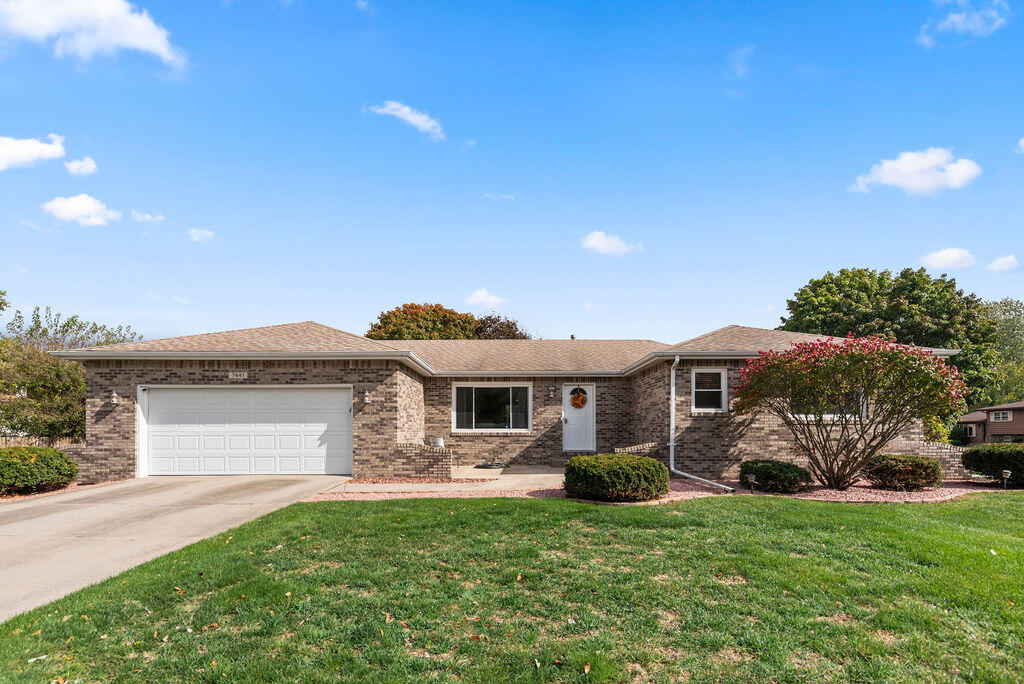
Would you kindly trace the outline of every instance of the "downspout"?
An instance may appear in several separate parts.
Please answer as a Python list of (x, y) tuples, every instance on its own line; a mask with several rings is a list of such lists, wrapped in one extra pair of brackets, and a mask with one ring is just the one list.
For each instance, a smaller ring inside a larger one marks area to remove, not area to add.
[(669, 456), (669, 472), (715, 487), (720, 488), (730, 493), (736, 491), (728, 486), (675, 469), (675, 455), (676, 415), (676, 370), (680, 362), (680, 357), (676, 355), (670, 369), (670, 404), (669, 411), (670, 415)]

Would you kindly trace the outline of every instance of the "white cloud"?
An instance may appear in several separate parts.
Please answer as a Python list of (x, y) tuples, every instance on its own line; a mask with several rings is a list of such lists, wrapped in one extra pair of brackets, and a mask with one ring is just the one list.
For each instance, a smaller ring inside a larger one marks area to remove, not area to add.
[(354, 7), (359, 10), (365, 12), (370, 10), (371, 8), (368, 0), (355, 0)]
[(936, 251), (925, 255), (920, 258), (921, 263), (930, 268), (936, 269), (957, 268), (963, 268), (973, 266), (976, 262), (975, 257), (969, 252), (962, 248), (951, 247), (942, 249)]
[(1005, 256), (994, 259), (988, 266), (989, 269), (996, 272), (1002, 272), (1014, 270), (1018, 267), (1018, 261), (1014, 254), (1010, 254)]
[(185, 297), (177, 295), (172, 295), (170, 299), (176, 303), (186, 305), (191, 303), (189, 299)]
[(1010, 7), (1005, 0), (991, 0), (979, 2), (972, 0), (935, 0), (936, 7), (941, 9), (940, 16), (927, 21), (921, 28), (917, 40), (918, 44), (926, 48), (933, 48), (937, 43), (935, 33), (943, 33), (981, 37), (991, 35), (1006, 25)]
[(885, 185), (900, 188), (908, 194), (931, 194), (940, 190), (962, 188), (977, 178), (982, 172), (981, 167), (972, 160), (964, 158), (954, 159), (952, 150), (944, 148), (931, 147), (926, 150), (900, 153), (896, 159), (885, 159), (871, 167), (868, 173), (858, 176), (854, 184), (849, 187), (850, 192), (868, 192), (873, 185)]
[(491, 293), (485, 287), (477, 290), (472, 293), (466, 298), (465, 302), (470, 305), (493, 309), (498, 308), (504, 304), (506, 300)]
[(185, 60), (180, 50), (169, 42), (167, 30), (155, 22), (146, 10), (140, 10), (125, 0), (0, 0), (0, 32), (39, 43), (53, 42), (55, 57), (73, 56), (86, 61), (97, 55), (111, 55), (122, 49), (138, 51), (154, 55), (170, 66), (178, 68), (184, 66)]
[(201, 244), (209, 243), (214, 237), (214, 232), (206, 229), (189, 228), (187, 232), (190, 239), (195, 242)]
[(388, 100), (382, 104), (369, 107), (370, 111), (382, 115), (392, 116), (412, 126), (418, 130), (428, 134), (435, 143), (446, 140), (440, 123), (424, 112), (419, 111), (399, 102)]
[(750, 70), (750, 64), (756, 49), (756, 45), (752, 44), (746, 44), (736, 48), (729, 53), (727, 57), (730, 75), (734, 78), (740, 79), (746, 77)]
[(15, 275), (26, 275), (29, 273), (29, 269), (23, 265), (18, 264), (13, 268)]
[(468, 150), (473, 148), (478, 144), (478, 140), (473, 140), (465, 140), (463, 144), (463, 148)]
[(1018, 142), (1015, 152), (1019, 153), (1024, 154), (1024, 137), (1022, 137)]
[(55, 134), (47, 135), (48, 142), (38, 139), (17, 139), (9, 137), (0, 137), (0, 171), (17, 166), (29, 166), (40, 160), (54, 159), (64, 156), (63, 137)]
[(133, 219), (138, 222), (143, 223), (151, 223), (162, 222), (166, 219), (163, 214), (153, 214), (142, 212), (132, 209), (130, 212)]
[(587, 301), (584, 305), (585, 310), (598, 312), (604, 310), (604, 307), (591, 302)]
[(39, 232), (46, 233), (52, 232), (51, 229), (45, 228), (36, 224), (23, 219), (19, 219), (19, 223), (23, 226)]
[(484, 197), (493, 200), (515, 200), (515, 195), (510, 193), (499, 194), (497, 195), (490, 193), (484, 193)]
[(626, 242), (616, 235), (610, 235), (598, 230), (585, 235), (581, 240), (581, 246), (586, 250), (609, 256), (621, 257), (628, 253), (635, 251), (642, 251), (643, 247), (641, 243), (631, 244)]
[(73, 175), (90, 175), (98, 171), (98, 167), (95, 161), (90, 157), (84, 157), (83, 159), (64, 162), (66, 169)]
[(121, 219), (121, 212), (110, 209), (102, 202), (86, 194), (82, 194), (72, 197), (57, 197), (42, 205), (42, 209), (62, 221), (74, 221), (83, 226), (93, 226), (106, 225), (110, 221), (115, 221)]

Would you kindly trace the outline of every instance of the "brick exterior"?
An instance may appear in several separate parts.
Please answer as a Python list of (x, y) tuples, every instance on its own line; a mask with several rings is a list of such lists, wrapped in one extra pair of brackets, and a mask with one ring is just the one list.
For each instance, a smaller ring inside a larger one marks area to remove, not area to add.
[(396, 373), (398, 410), (397, 440), (402, 443), (424, 444), (424, 415), (425, 411), (423, 378), (411, 372), (401, 366)]
[[(457, 466), (470, 466), (496, 461), (506, 463), (562, 466), (569, 455), (562, 451), (562, 383), (591, 383), (595, 384), (596, 446), (598, 452), (609, 452), (615, 446), (632, 442), (632, 422), (629, 407), (633, 400), (631, 379), (616, 377), (518, 377), (442, 378), (434, 377), (424, 379), (426, 414), (425, 437), (444, 437), (445, 445), (455, 450)], [(530, 434), (476, 434), (454, 433), (452, 429), (452, 383), (475, 382), (507, 382), (511, 384), (532, 384), (533, 429)], [(554, 397), (549, 397), (549, 387), (555, 387)]]
[[(596, 445), (598, 453), (650, 442), (649, 454), (667, 462), (669, 376), (670, 362), (659, 363), (630, 377), (482, 377), (478, 378), (422, 377), (394, 361), (286, 360), (278, 361), (90, 360), (85, 363), (87, 384), (86, 418), (87, 442), (79, 455), (80, 481), (89, 482), (134, 477), (136, 460), (136, 394), (138, 385), (250, 385), (353, 384), (353, 474), (358, 477), (412, 476), (449, 477), (452, 465), (476, 465), (493, 461), (521, 464), (562, 465), (570, 454), (562, 451), (562, 383), (591, 383), (595, 385)], [(732, 479), (738, 475), (738, 463), (747, 458), (772, 458), (800, 462), (790, 432), (779, 420), (767, 415), (752, 416), (694, 414), (691, 410), (691, 371), (694, 366), (727, 368), (730, 396), (734, 395), (743, 361), (682, 361), (677, 369), (676, 426), (676, 466), (682, 470), (713, 479)], [(452, 383), (474, 381), (532, 384), (533, 430), (528, 434), (467, 434), (452, 432)], [(939, 457), (948, 476), (963, 475), (957, 448), (926, 442), (919, 427), (899, 439), (891, 450)], [(423, 447), (425, 438), (444, 437), (446, 450)], [(247, 370), (247, 380), (228, 380), (229, 371)], [(122, 398), (119, 404), (109, 402), (112, 390)]]
[(359, 477), (405, 477), (450, 478), (454, 455), (453, 450), (446, 448), (433, 448), (420, 443), (398, 443), (387, 461), (377, 461), (369, 464), (360, 470)]
[[(239, 385), (353, 384), (353, 445), (354, 475), (381, 471), (380, 465), (395, 457), (398, 442), (407, 441), (414, 429), (408, 427), (399, 439), (399, 406), (405, 407), (408, 414), (415, 414), (415, 395), (406, 373), (393, 361), (290, 360), (274, 361), (125, 360), (90, 360), (85, 363), (87, 388), (86, 411), (87, 443), (81, 454), (79, 482), (93, 482), (134, 477), (136, 468), (136, 401), (138, 385)], [(237, 370), (248, 371), (246, 380), (228, 380), (228, 372)], [(121, 397), (120, 404), (109, 402), (112, 389)], [(406, 389), (400, 391), (399, 384), (406, 384)], [(369, 392), (369, 403), (363, 400)]]

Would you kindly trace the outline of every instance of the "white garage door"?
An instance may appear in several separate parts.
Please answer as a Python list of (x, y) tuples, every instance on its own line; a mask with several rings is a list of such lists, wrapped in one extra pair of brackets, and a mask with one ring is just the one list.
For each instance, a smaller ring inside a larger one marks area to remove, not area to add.
[(146, 392), (148, 404), (146, 438), (149, 475), (322, 473), (352, 474), (352, 389), (342, 388), (211, 388), (151, 388)]

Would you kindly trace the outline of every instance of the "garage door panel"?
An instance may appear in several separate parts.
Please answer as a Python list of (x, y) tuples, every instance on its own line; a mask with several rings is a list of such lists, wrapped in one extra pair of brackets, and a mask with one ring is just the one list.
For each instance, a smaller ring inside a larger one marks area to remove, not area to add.
[(268, 388), (264, 389), (212, 388), (192, 388), (174, 389), (152, 388), (148, 398), (148, 444), (149, 473), (156, 474), (307, 473), (328, 473), (349, 474), (352, 470), (351, 390), (339, 388)]

